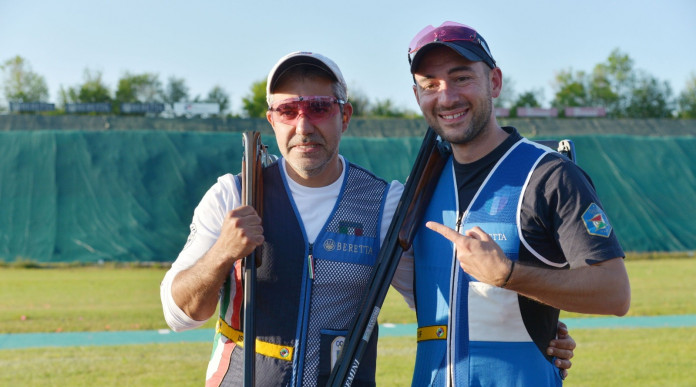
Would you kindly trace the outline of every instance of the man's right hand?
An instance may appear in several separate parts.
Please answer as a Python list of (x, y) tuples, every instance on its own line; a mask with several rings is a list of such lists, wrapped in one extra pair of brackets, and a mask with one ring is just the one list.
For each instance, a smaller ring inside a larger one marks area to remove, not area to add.
[(222, 224), (219, 237), (207, 253), (191, 267), (178, 273), (172, 283), (172, 295), (175, 302), (189, 317), (197, 321), (207, 320), (216, 310), (219, 292), (225, 281), (229, 276), (235, 262), (247, 256), (264, 241), (262, 221), (255, 210), (249, 206), (241, 206), (227, 213)]
[(234, 261), (248, 256), (254, 249), (262, 244), (264, 240), (262, 222), (256, 211), (251, 206), (242, 206), (228, 212), (223, 221), (219, 238), (211, 250), (213, 249), (223, 256), (227, 256)]

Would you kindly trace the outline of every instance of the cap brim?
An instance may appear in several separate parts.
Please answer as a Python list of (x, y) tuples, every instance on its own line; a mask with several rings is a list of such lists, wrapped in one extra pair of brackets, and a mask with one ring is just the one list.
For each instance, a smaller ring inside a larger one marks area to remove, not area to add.
[(422, 59), (428, 51), (438, 46), (444, 46), (453, 50), (470, 61), (480, 61), (485, 63), (491, 68), (495, 67), (494, 63), (491, 60), (487, 59), (487, 55), (482, 55), (473, 50), (452, 42), (432, 42), (419, 49), (413, 57), (410, 68), (412, 75), (416, 71)]

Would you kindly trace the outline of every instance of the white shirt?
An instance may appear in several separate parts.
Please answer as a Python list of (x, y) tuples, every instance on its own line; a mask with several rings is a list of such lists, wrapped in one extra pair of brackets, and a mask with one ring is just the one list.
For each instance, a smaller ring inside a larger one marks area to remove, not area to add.
[[(172, 282), (178, 273), (194, 265), (213, 245), (219, 236), (224, 217), (231, 210), (242, 205), (240, 191), (232, 174), (225, 174), (207, 192), (195, 210), (191, 226), (191, 232), (186, 244), (161, 283), (160, 292), (166, 322), (174, 332), (196, 328), (207, 322), (192, 319), (175, 303), (171, 291)], [(341, 176), (334, 182), (327, 186), (315, 188), (303, 186), (288, 177), (286, 180), (305, 229), (309, 243), (313, 243), (330, 215), (339, 196), (345, 173), (345, 161), (341, 155), (340, 159), (343, 167)], [(394, 277), (392, 284), (404, 297), (410, 307), (414, 309), (413, 292), (413, 251), (407, 251), (402, 257)], [(397, 181), (392, 181), (389, 187), (382, 218), (380, 235), (382, 244), (403, 191), (403, 185)], [(281, 170), (287, 178), (285, 160), (281, 159)]]

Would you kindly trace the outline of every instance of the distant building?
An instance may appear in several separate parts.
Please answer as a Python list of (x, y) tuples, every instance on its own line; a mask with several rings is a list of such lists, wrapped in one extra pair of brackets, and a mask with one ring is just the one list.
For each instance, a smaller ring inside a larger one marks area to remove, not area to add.
[(564, 115), (567, 117), (606, 117), (606, 111), (604, 107), (566, 107), (564, 110)]
[(105, 102), (101, 103), (66, 103), (65, 108), (66, 113), (111, 113), (112, 109), (111, 104), (112, 103)]
[(524, 107), (517, 107), (517, 117), (558, 117), (558, 110), (555, 108), (546, 108)]
[(506, 108), (500, 108), (498, 107), (494, 109), (496, 118), (497, 117), (509, 117), (510, 115), (510, 109)]
[(219, 104), (215, 103), (206, 103), (187, 102), (183, 103), (173, 103), (173, 114), (176, 116), (185, 116), (187, 117), (200, 116), (204, 118), (208, 117), (212, 115), (218, 115), (220, 112), (220, 108)]
[(165, 105), (162, 103), (121, 103), (120, 108), (121, 113), (126, 114), (152, 114), (156, 115), (163, 112), (165, 109)]
[(55, 104), (51, 103), (39, 102), (10, 102), (10, 112), (32, 112), (51, 111), (55, 111)]

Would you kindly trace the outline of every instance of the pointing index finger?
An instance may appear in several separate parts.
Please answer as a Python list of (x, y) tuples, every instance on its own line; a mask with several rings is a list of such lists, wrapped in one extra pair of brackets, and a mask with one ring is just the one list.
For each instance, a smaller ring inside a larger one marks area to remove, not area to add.
[(458, 232), (451, 228), (439, 223), (432, 221), (428, 221), (425, 226), (434, 231), (439, 233), (447, 239), (453, 242), (462, 235), (458, 233)]

